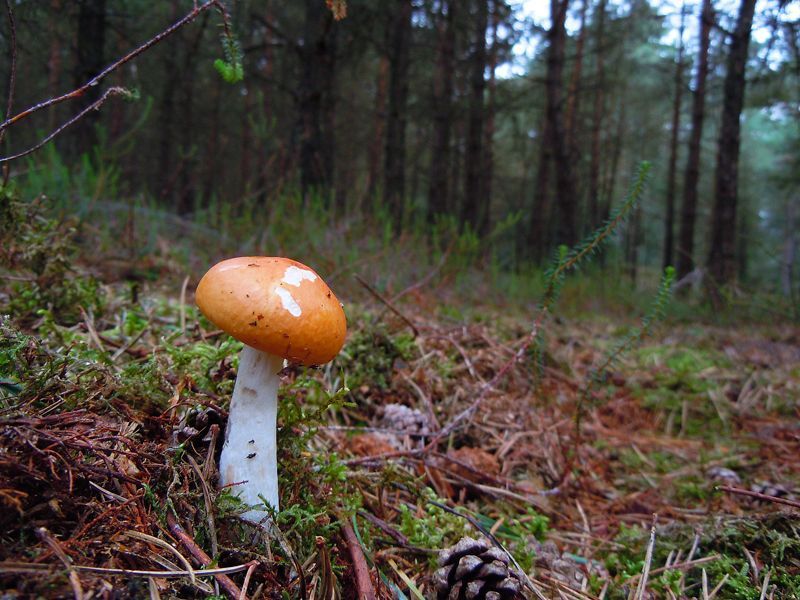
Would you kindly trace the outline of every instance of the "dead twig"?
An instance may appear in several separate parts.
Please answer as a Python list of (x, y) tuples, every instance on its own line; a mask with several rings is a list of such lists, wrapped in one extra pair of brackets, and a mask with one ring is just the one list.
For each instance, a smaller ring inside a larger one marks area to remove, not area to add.
[(84, 596), (82, 587), (77, 572), (73, 566), (72, 561), (58, 542), (45, 527), (41, 527), (36, 530), (37, 536), (49, 546), (62, 563), (69, 573), (69, 580), (76, 600), (83, 600)]
[(649, 542), (647, 547), (642, 574), (638, 584), (636, 592), (634, 596), (635, 600), (642, 600), (646, 591), (652, 561), (655, 542), (657, 515), (653, 515), (652, 525), (651, 525)]
[(369, 570), (364, 553), (352, 527), (346, 517), (340, 515), (340, 521), (342, 532), (352, 560), (357, 589), (359, 598), (366, 600), (377, 600), (377, 596), (369, 574)]
[[(127, 89), (116, 86), (105, 91), (97, 100), (86, 107), (33, 146), (16, 154), (0, 158), (0, 164), (10, 162), (33, 153), (41, 148), (83, 117), (90, 112), (99, 109), (111, 96), (118, 95), (126, 95), (130, 93)], [(0, 132), (4, 131), (3, 123), (0, 127)], [(14, 119), (5, 122), (10, 125)]]
[[(198, 546), (194, 540), (183, 528), (177, 521), (176, 517), (171, 512), (167, 512), (167, 523), (171, 532), (202, 567), (212, 563), (212, 559)], [(240, 600), (242, 592), (234, 582), (230, 578), (223, 574), (216, 574), (214, 576), (228, 597), (232, 600)]]
[[(229, 36), (229, 28), (227, 12), (221, 0), (209, 0), (201, 5), (195, 4), (194, 8), (185, 16), (141, 45), (113, 63), (78, 88), (56, 97), (44, 101), (30, 107), (13, 116), (8, 116), (0, 125), (0, 136), (12, 125), (46, 108), (74, 99), (82, 97), (90, 90), (122, 66), (165, 39), (209, 9), (216, 8), (221, 14), (225, 31)], [(105, 91), (99, 98), (55, 130), (34, 146), (22, 152), (6, 157), (0, 158), (0, 164), (9, 162), (27, 155), (39, 149), (92, 110), (97, 110), (112, 95), (129, 94), (124, 88), (115, 86)], [(14, 73), (14, 63), (12, 63), (12, 73)], [(12, 35), (15, 30), (12, 25)]]
[(415, 324), (397, 308), (394, 305), (391, 301), (386, 298), (376, 290), (358, 274), (354, 274), (354, 276), (359, 283), (372, 295), (381, 302), (399, 318), (410, 327), (415, 337), (419, 336), (419, 331)]
[[(71, 567), (77, 571), (110, 575), (119, 575), (149, 577), (168, 578), (189, 577), (193, 572), (196, 577), (211, 576), (217, 576), (249, 570), (255, 561), (229, 567), (195, 570), (191, 572), (183, 570), (169, 570), (165, 571), (151, 570), (137, 570), (117, 568), (109, 568), (74, 565)], [(11, 561), (1, 561), (0, 566), (0, 573), (31, 573), (54, 572), (54, 567), (49, 565)]]
[(751, 497), (766, 501), (785, 505), (800, 509), (800, 502), (792, 500), (769, 495), (761, 493), (734, 487), (732, 486), (721, 485), (716, 487), (718, 489), (733, 494), (742, 495)]

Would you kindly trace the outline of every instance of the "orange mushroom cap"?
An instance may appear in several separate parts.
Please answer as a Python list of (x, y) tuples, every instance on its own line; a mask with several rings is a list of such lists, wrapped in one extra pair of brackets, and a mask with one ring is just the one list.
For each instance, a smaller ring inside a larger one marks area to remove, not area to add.
[(239, 257), (222, 261), (212, 267), (199, 282), (196, 292), (196, 303), (205, 316), (217, 326), (245, 344), (261, 351), (307, 365), (324, 364), (334, 358), (343, 345), (346, 333), (346, 319), (340, 302), (318, 274), (302, 263), (283, 257)]

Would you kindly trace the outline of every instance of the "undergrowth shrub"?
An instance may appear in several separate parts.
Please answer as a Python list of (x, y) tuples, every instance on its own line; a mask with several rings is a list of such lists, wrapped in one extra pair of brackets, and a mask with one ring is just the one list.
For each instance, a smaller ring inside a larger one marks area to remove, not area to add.
[(7, 299), (0, 309), (25, 323), (30, 324), (47, 310), (57, 322), (65, 324), (75, 323), (82, 318), (81, 310), (101, 314), (105, 305), (104, 293), (94, 277), (79, 273), (74, 266), (80, 249), (76, 238), (79, 234), (79, 223), (74, 219), (60, 221), (46, 216), (46, 198), (41, 196), (30, 202), (20, 201), (13, 188), (7, 186), (0, 189), (0, 266), (15, 273)]

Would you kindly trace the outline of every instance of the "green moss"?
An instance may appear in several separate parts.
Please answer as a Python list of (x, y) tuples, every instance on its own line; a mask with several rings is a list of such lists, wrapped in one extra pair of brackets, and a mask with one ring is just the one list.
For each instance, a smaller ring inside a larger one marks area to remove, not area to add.
[[(673, 525), (660, 528), (657, 533), (652, 567), (658, 567), (664, 564), (669, 553), (681, 550), (685, 553), (692, 545), (696, 532), (700, 535), (697, 558), (718, 555), (718, 559), (703, 564), (711, 588), (727, 575), (728, 579), (717, 596), (722, 599), (751, 600), (759, 598), (765, 572), (771, 571), (770, 582), (776, 586), (775, 598), (797, 598), (800, 594), (800, 517), (787, 513), (774, 513), (757, 518), (716, 518), (695, 526)], [(649, 532), (642, 527), (627, 527), (623, 525), (615, 540), (622, 548), (606, 556), (605, 562), (615, 584), (609, 592), (609, 598), (625, 597), (624, 586), (629, 579), (641, 573)], [(674, 587), (678, 577), (669, 571), (650, 581), (653, 591), (662, 592), (668, 587), (678, 594)], [(700, 590), (702, 568), (692, 568), (685, 572), (684, 590)], [(758, 559), (761, 569), (759, 580), (755, 582), (745, 550)]]
[(345, 373), (349, 387), (355, 390), (364, 384), (374, 389), (383, 390), (390, 388), (396, 360), (409, 360), (417, 351), (413, 336), (405, 333), (390, 335), (383, 325), (366, 322), (351, 335), (335, 360), (335, 366)]

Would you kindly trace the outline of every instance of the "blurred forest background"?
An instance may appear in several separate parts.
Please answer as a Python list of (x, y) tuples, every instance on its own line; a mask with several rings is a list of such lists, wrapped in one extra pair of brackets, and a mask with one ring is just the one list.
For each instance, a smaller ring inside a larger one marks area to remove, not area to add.
[[(376, 598), (474, 597), (515, 597), (523, 584), (536, 598), (613, 599), (629, 598), (800, 598), (800, 112), (800, 0), (7, 0), (0, 3), (0, 103), (6, 117), (0, 136), (0, 597), (13, 598)], [(259, 534), (243, 527), (234, 485), (217, 488), (217, 466), (242, 346), (201, 315), (192, 298), (200, 275), (218, 260), (235, 255), (285, 255), (306, 263), (323, 277), (344, 304), (349, 329), (343, 351), (326, 367), (282, 369), (278, 434), (281, 511)]]
[[(676, 265), (679, 280), (699, 267), (708, 281), (778, 294), (795, 305), (798, 292), (797, 230), (800, 219), (800, 65), (798, 4), (779, 0), (550, 0), (413, 0), (326, 2), (319, 0), (291, 2), (240, 0), (229, 4), (244, 66), (244, 80), (227, 84), (212, 66), (223, 54), (219, 19), (207, 11), (75, 101), (54, 106), (10, 130), (4, 141), (4, 156), (28, 148), (114, 84), (137, 91), (138, 102), (111, 99), (41, 151), (11, 165), (12, 178), (31, 196), (44, 192), (66, 213), (119, 221), (120, 234), (112, 240), (132, 256), (151, 251), (159, 236), (206, 237), (210, 226), (239, 252), (299, 251), (294, 235), (342, 238), (350, 259), (406, 241), (424, 263), (449, 251), (499, 274), (530, 273), (549, 261), (559, 244), (573, 245), (602, 223), (621, 200), (640, 160), (653, 163), (648, 193), (613, 245), (603, 267), (633, 280), (656, 281), (663, 266)], [(39, 0), (16, 3), (18, 57), (15, 108), (27, 107), (80, 85), (192, 9), (190, 1)], [(128, 230), (156, 230), (145, 245)], [(0, 75), (5, 87), (11, 62), (5, 60)], [(4, 28), (3, 43), (10, 53), (10, 37)]]

